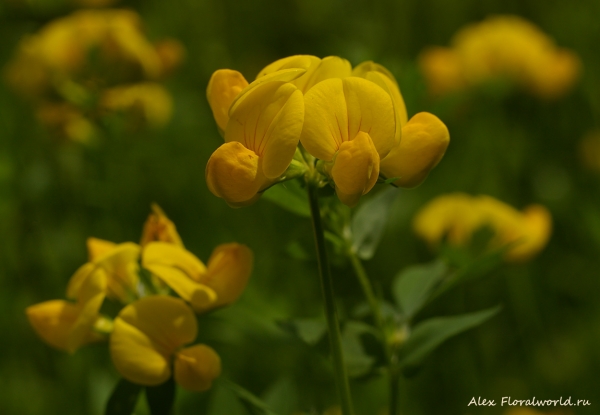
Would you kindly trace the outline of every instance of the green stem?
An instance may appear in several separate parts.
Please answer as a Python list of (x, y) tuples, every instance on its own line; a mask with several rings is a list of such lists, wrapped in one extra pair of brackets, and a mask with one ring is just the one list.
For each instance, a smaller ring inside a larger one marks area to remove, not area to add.
[(324, 235), (317, 195), (318, 185), (309, 181), (307, 186), (315, 239), (321, 283), (324, 297), (326, 316), (332, 353), (335, 377), (343, 415), (353, 415), (352, 404), (349, 385), (344, 362), (339, 325), (335, 304), (335, 300), (331, 275), (327, 255)]
[(388, 365), (390, 406), (390, 415), (397, 415), (399, 408), (399, 389), (400, 373), (396, 368), (396, 357), (389, 341), (387, 328), (379, 305), (380, 303), (374, 292), (369, 278), (360, 260), (357, 256), (355, 252), (350, 249), (348, 253), (351, 263), (360, 283), (373, 315), (376, 324), (380, 332), (381, 339), (385, 352)]

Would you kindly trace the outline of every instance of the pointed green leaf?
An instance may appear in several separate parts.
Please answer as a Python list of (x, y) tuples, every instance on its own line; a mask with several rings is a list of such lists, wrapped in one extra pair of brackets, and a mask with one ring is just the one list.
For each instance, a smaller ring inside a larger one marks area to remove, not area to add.
[(368, 355), (365, 351), (361, 340), (361, 336), (366, 333), (372, 333), (374, 329), (370, 326), (361, 322), (350, 321), (345, 324), (342, 334), (342, 345), (344, 353), (344, 359), (348, 375), (351, 377), (357, 377), (362, 376), (370, 372), (375, 361), (374, 357)]
[(311, 318), (306, 318), (304, 319), (298, 319), (283, 321), (279, 321), (278, 325), (287, 332), (291, 333), (309, 345), (313, 345), (317, 344), (327, 331), (327, 327), (325, 322), (323, 319)]
[(442, 317), (430, 319), (418, 324), (414, 329), (406, 342), (401, 349), (398, 357), (399, 367), (409, 369), (421, 363), (423, 359), (446, 340), (458, 334), (481, 324), (499, 312), (500, 307), (494, 307), (494, 308), (472, 313), (449, 317)]
[(262, 198), (266, 199), (295, 214), (305, 217), (310, 217), (310, 212), (306, 190), (301, 186), (299, 180), (291, 180), (272, 186), (263, 193)]
[(400, 272), (395, 279), (392, 288), (394, 297), (407, 319), (412, 318), (424, 305), (437, 285), (447, 273), (447, 267), (444, 261), (437, 260), (432, 263), (408, 267)]
[(142, 386), (130, 382), (122, 378), (117, 384), (107, 403), (105, 410), (105, 415), (131, 415), (135, 408)]
[(263, 401), (250, 392), (244, 388), (240, 386), (229, 380), (221, 379), (220, 383), (231, 390), (237, 396), (239, 400), (244, 406), (250, 414), (255, 415), (277, 415), (272, 411), (271, 411)]
[(396, 188), (388, 188), (378, 194), (364, 203), (360, 205), (353, 217), (351, 222), (352, 240), (352, 248), (359, 258), (366, 260), (372, 258), (382, 237), (388, 221), (389, 212), (392, 205), (399, 193)]
[(162, 384), (157, 386), (148, 386), (145, 388), (146, 398), (150, 411), (151, 415), (172, 415), (175, 398), (175, 383), (172, 376), (169, 380)]

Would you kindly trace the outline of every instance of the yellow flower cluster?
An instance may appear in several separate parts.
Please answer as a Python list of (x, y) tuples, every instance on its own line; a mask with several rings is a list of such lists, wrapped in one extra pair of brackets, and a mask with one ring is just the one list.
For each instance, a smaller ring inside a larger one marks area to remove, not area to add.
[[(94, 238), (87, 239), (89, 261), (78, 269), (69, 281), (66, 292), (68, 300), (51, 300), (27, 307), (26, 314), (35, 331), (43, 340), (52, 346), (72, 353), (85, 344), (109, 338), (111, 357), (119, 373), (129, 381), (148, 386), (161, 384), (174, 375), (175, 381), (188, 390), (205, 391), (220, 373), (220, 358), (212, 348), (202, 344), (183, 348), (195, 340), (197, 335), (197, 322), (194, 312), (203, 313), (232, 303), (238, 299), (246, 285), (252, 269), (253, 255), (250, 249), (243, 245), (232, 243), (216, 246), (206, 266), (184, 247), (174, 225), (155, 204), (152, 212), (145, 224), (140, 245), (130, 242), (118, 244)], [(114, 319), (100, 313), (105, 297), (126, 304)], [(167, 295), (171, 290), (178, 294), (178, 298)]]
[(469, 243), (473, 234), (479, 229), (487, 226), (495, 233), (488, 248), (493, 249), (509, 246), (505, 254), (505, 260), (513, 262), (527, 261), (542, 250), (550, 237), (551, 229), (551, 216), (547, 209), (540, 205), (530, 205), (521, 212), (506, 204), (489, 196), (481, 196), (473, 197), (469, 195), (460, 193), (454, 193), (437, 197), (422, 208), (414, 218), (413, 227), (417, 235), (424, 239), (433, 247), (439, 245), (444, 238), (450, 245), (464, 245)]
[(70, 139), (84, 141), (89, 139), (95, 131), (94, 121), (108, 113), (122, 112), (153, 126), (163, 125), (170, 119), (172, 110), (172, 99), (169, 93), (159, 82), (179, 65), (183, 57), (183, 47), (176, 40), (165, 40), (153, 45), (144, 35), (140, 18), (135, 12), (129, 10), (91, 9), (77, 11), (68, 16), (51, 21), (37, 32), (22, 39), (12, 60), (5, 69), (5, 80), (10, 86), (33, 102), (39, 121)]
[(211, 77), (207, 91), (207, 97), (218, 127), (226, 142), (212, 154), (206, 168), (206, 179), (210, 191), (234, 207), (249, 205), (257, 200), (261, 192), (274, 184), (304, 174), (307, 157), (320, 159), (320, 171), (335, 187), (337, 195), (345, 205), (354, 206), (374, 185), (379, 177), (393, 179), (396, 186), (413, 187), (421, 183), (433, 167), (441, 160), (449, 142), (449, 133), (443, 122), (430, 113), (420, 113), (409, 119), (399, 87), (392, 74), (383, 66), (369, 61), (352, 68), (349, 62), (339, 57), (332, 56), (321, 59), (311, 55), (299, 55), (281, 59), (265, 67), (252, 83), (248, 83), (241, 73), (227, 69), (217, 70)]
[(579, 58), (571, 51), (557, 47), (553, 41), (536, 26), (520, 17), (508, 15), (490, 16), (482, 22), (468, 25), (457, 32), (451, 41), (451, 47), (431, 47), (423, 51), (419, 58), (419, 63), (431, 93), (435, 95), (441, 95), (476, 85), (491, 79), (506, 78), (537, 96), (549, 99), (560, 97), (569, 91), (579, 76), (581, 64)]

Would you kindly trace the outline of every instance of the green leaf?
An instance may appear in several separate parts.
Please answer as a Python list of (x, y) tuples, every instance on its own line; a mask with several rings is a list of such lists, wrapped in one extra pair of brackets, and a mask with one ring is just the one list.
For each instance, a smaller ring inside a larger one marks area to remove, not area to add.
[(409, 369), (421, 363), (423, 359), (445, 341), (450, 338), (458, 334), (481, 324), (499, 312), (500, 306), (485, 310), (456, 316), (433, 318), (425, 321), (417, 325), (406, 342), (401, 349), (398, 358), (398, 363), (400, 368)]
[(266, 190), (263, 194), (262, 198), (266, 199), (295, 214), (305, 217), (311, 217), (306, 190), (301, 186), (299, 180), (291, 180), (273, 186)]
[(396, 277), (392, 288), (394, 297), (407, 319), (412, 318), (426, 303), (435, 287), (447, 273), (447, 267), (444, 261), (437, 260), (428, 264), (412, 266), (401, 271)]
[(388, 188), (378, 194), (361, 205), (360, 205), (352, 219), (351, 225), (352, 237), (352, 248), (359, 258), (366, 260), (372, 258), (383, 235), (385, 227), (387, 223), (390, 209), (398, 194), (397, 188)]
[(280, 321), (277, 324), (286, 331), (293, 334), (306, 343), (310, 345), (316, 345), (325, 334), (327, 330), (326, 322), (321, 319), (312, 318), (307, 318), (303, 319), (299, 319)]
[(373, 333), (373, 328), (365, 323), (350, 321), (345, 324), (342, 334), (342, 345), (344, 353), (344, 359), (348, 375), (351, 377), (357, 377), (362, 376), (370, 372), (376, 359), (366, 354), (361, 339), (362, 334)]
[(231, 390), (245, 407), (251, 415), (277, 415), (267, 407), (267, 405), (260, 399), (242, 387), (229, 380), (221, 379), (220, 383)]
[(131, 415), (135, 408), (142, 386), (130, 382), (122, 378), (117, 384), (107, 403), (105, 411), (105, 415)]
[(172, 412), (175, 399), (175, 392), (176, 392), (174, 380), (172, 376), (169, 380), (162, 384), (157, 386), (148, 386), (145, 388), (146, 394), (146, 398), (150, 411), (151, 415), (170, 415)]

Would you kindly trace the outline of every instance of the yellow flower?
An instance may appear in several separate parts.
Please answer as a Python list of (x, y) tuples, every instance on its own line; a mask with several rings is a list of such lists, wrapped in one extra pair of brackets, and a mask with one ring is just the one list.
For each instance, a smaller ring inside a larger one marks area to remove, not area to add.
[(47, 343), (56, 348), (73, 353), (82, 345), (103, 339), (103, 337), (92, 331), (94, 325), (100, 318), (99, 311), (106, 294), (106, 279), (104, 274), (96, 273), (81, 282), (74, 297), (75, 303), (62, 300), (51, 300), (28, 307), (26, 313), (30, 323), (38, 335)]
[(518, 16), (501, 15), (489, 17), (481, 22), (465, 26), (453, 36), (451, 48), (432, 48), (425, 50), (419, 58), (419, 62), (432, 94), (441, 94), (472, 85), (476, 85), (491, 79), (506, 78), (528, 90), (541, 98), (553, 99), (563, 95), (571, 89), (580, 72), (581, 64), (579, 58), (573, 53), (567, 50), (558, 48), (550, 37), (543, 33), (538, 27)]
[(138, 116), (144, 123), (156, 127), (164, 126), (171, 119), (173, 103), (171, 96), (167, 90), (161, 84), (147, 82), (137, 84), (127, 85), (123, 85), (107, 89), (102, 94), (99, 105), (102, 109), (114, 112), (121, 111)]
[(300, 142), (310, 154), (327, 163), (326, 168), (335, 182), (336, 192), (343, 203), (350, 206), (356, 205), (360, 197), (373, 187), (379, 175), (379, 162), (399, 143), (396, 126), (396, 111), (391, 95), (374, 82), (358, 77), (326, 79), (311, 88), (305, 95), (305, 119)]
[(498, 248), (510, 245), (504, 257), (507, 261), (518, 262), (530, 259), (542, 250), (547, 243), (551, 232), (551, 215), (545, 207), (538, 205), (530, 205), (521, 212), (506, 204), (488, 196), (472, 197), (461, 192), (437, 197), (421, 209), (414, 219), (413, 225), (415, 232), (433, 246), (438, 245), (445, 236), (448, 243), (455, 245), (463, 245), (468, 243), (474, 232), (485, 226), (491, 228), (494, 233), (494, 237), (490, 242), (490, 248)]
[(175, 244), (182, 247), (184, 246), (174, 224), (165, 214), (157, 204), (153, 203), (151, 206), (153, 212), (149, 216), (144, 225), (143, 231), (140, 244), (143, 247), (149, 243), (155, 241), (161, 241)]
[(448, 130), (444, 123), (435, 116), (426, 112), (421, 112), (412, 117), (402, 128), (402, 140), (399, 145), (393, 148), (390, 152), (381, 162), (381, 175), (387, 178), (399, 177), (394, 181), (394, 185), (408, 188), (417, 186), (426, 178), (428, 174), (441, 160), (448, 146), (450, 139)]
[(230, 205), (234, 207), (249, 205), (259, 197), (259, 192), (276, 183), (289, 166), (295, 153), (302, 128), (304, 116), (304, 105), (301, 92), (289, 82), (304, 73), (304, 69), (287, 69), (259, 78), (236, 95), (233, 94), (243, 86), (242, 79), (233, 71), (218, 71), (211, 80), (208, 91), (209, 101), (218, 124), (224, 131), (225, 143), (212, 154), (206, 168), (206, 177), (209, 190), (215, 195), (222, 198)]
[(67, 289), (67, 298), (77, 298), (78, 293), (87, 280), (101, 274), (106, 280), (106, 291), (109, 298), (116, 299), (124, 303), (128, 303), (137, 296), (138, 277), (140, 248), (139, 245), (130, 242), (118, 244), (94, 238), (88, 238), (88, 244), (89, 262), (80, 267), (70, 279)]
[(191, 309), (180, 299), (167, 296), (147, 296), (123, 308), (114, 322), (114, 328), (110, 338), (110, 351), (113, 362), (118, 371), (123, 377), (131, 382), (147, 386), (154, 386), (166, 382), (172, 375), (172, 362), (174, 358), (174, 379), (184, 388), (195, 391), (203, 391), (209, 389), (213, 380), (220, 375), (221, 365), (219, 356), (208, 346), (198, 345), (187, 348), (182, 347), (194, 341), (197, 334), (197, 321)]
[(196, 312), (205, 312), (215, 308), (227, 305), (237, 300), (245, 288), (252, 269), (253, 257), (252, 252), (246, 246), (234, 243), (219, 245), (213, 252), (206, 266), (194, 255), (182, 247), (173, 244), (162, 242), (151, 242), (144, 248), (142, 258), (142, 266), (170, 287), (182, 298), (189, 303)]

